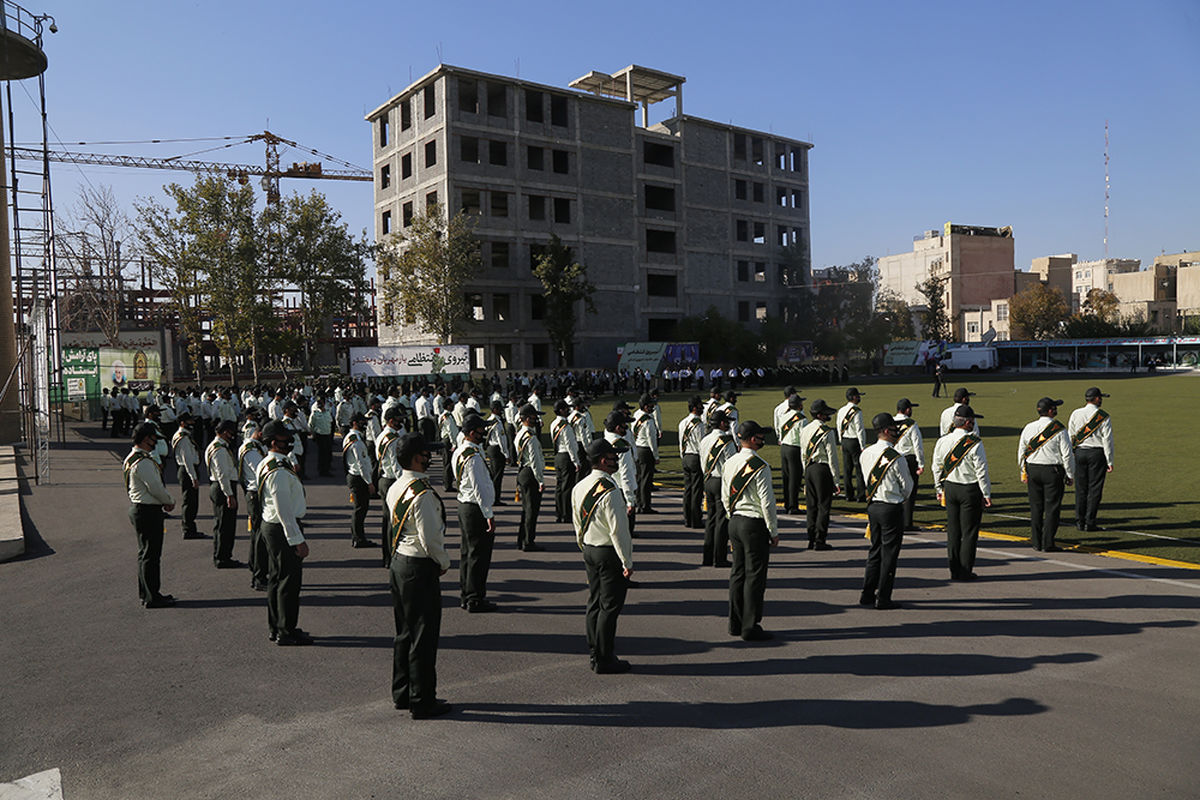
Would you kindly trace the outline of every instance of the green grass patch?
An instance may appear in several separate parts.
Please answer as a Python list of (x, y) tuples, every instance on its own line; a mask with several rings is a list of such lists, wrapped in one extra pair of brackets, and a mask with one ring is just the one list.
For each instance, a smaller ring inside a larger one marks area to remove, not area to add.
[[(1084, 390), (1095, 384), (1110, 395), (1103, 407), (1113, 415), (1116, 467), (1107, 477), (1098, 523), (1107, 530), (1087, 533), (1074, 529), (1074, 489), (1067, 488), (1058, 538), (1059, 543), (1200, 563), (1200, 499), (1196, 453), (1200, 438), (1185, 425), (1200, 396), (1200, 375), (1184, 374), (1149, 376), (1108, 375), (1066, 379), (1048, 376), (954, 376), (949, 389), (965, 386), (977, 395), (970, 402), (983, 417), (981, 428), (993, 487), (993, 506), (984, 513), (984, 530), (1029, 537), (1027, 492), (1017, 469), (1017, 443), (1023, 426), (1036, 418), (1035, 402), (1044, 395), (1067, 401), (1059, 413), (1064, 423), (1072, 410), (1083, 405)], [(936, 504), (928, 465), (937, 436), (938, 418), (951, 399), (931, 397), (931, 383), (861, 379), (855, 384), (864, 394), (862, 406), (867, 422), (878, 412), (894, 413), (896, 401), (905, 396), (920, 405), (913, 411), (925, 439), (926, 473), (920, 477), (916, 522), (921, 525), (944, 524), (944, 511)], [(683, 485), (675, 428), (687, 411), (685, 394), (664, 395), (660, 478), (664, 483)], [(740, 417), (771, 426), (773, 408), (783, 399), (781, 387), (749, 390), (737, 400)], [(799, 387), (806, 409), (819, 397), (835, 408), (844, 404), (845, 384)], [(761, 452), (773, 466), (777, 497), (781, 498), (779, 447), (769, 445)], [(839, 496), (834, 503), (834, 513), (864, 512), (863, 504), (844, 502)], [(593, 414), (599, 424), (610, 407), (610, 399), (596, 401)], [(634, 405), (637, 397), (626, 397)]]

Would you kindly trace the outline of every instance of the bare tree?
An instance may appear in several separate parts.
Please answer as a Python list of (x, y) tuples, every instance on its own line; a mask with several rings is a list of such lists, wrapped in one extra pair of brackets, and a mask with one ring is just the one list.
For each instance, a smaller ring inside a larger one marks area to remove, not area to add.
[(133, 234), (131, 221), (119, 204), (111, 188), (105, 185), (97, 186), (81, 186), (76, 202), (67, 215), (63, 231), (56, 235), (60, 269), (65, 289), (60, 311), (63, 326), (70, 331), (99, 330), (111, 345), (117, 345), (124, 309), (125, 264), (121, 255), (122, 242), (128, 241)]

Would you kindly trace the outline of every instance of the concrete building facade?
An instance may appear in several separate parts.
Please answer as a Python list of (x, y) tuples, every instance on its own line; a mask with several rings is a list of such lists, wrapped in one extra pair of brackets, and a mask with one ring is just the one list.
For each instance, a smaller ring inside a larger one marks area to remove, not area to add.
[(945, 304), (950, 317), (959, 320), (955, 335), (960, 341), (977, 341), (987, 331), (980, 323), (991, 309), (991, 300), (1012, 297), (1014, 282), (1014, 242), (1011, 228), (957, 225), (947, 222), (941, 231), (931, 230), (915, 238), (912, 252), (882, 257), (878, 262), (881, 288), (890, 290), (915, 307), (924, 307), (926, 300), (917, 290), (917, 286), (931, 277), (947, 277), (944, 289)]
[(1113, 276), (1139, 271), (1142, 263), (1139, 259), (1123, 259), (1109, 258), (1090, 261), (1078, 262), (1074, 265), (1071, 294), (1073, 311), (1079, 312), (1091, 289), (1099, 289), (1114, 292)]
[[(402, 231), (433, 202), (475, 216), (475, 234), (482, 242), (483, 268), (463, 297), (467, 326), (454, 342), (471, 346), (473, 369), (525, 369), (558, 366), (544, 324), (544, 298), (531, 268), (553, 233), (588, 267), (597, 314), (579, 313), (573, 361), (580, 366), (614, 364), (618, 346), (630, 340), (668, 340), (677, 321), (715, 306), (723, 315), (748, 323), (787, 311), (783, 296), (811, 266), (808, 143), (682, 114), (682, 77), (634, 66), (612, 75), (591, 71), (565, 89), (442, 64), (367, 115), (372, 130), (375, 179), (375, 225), (377, 242)], [(432, 337), (410, 327), (379, 324), (380, 344), (429, 343)], [(651, 104), (674, 99), (675, 115), (647, 128)], [(785, 245), (800, 257), (800, 275), (783, 255)]]

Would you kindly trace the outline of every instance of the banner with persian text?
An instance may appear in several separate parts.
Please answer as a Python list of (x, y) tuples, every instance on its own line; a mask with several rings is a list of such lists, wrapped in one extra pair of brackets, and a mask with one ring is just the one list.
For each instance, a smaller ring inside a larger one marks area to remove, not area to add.
[(469, 349), (467, 345), (398, 345), (373, 347), (351, 347), (348, 352), (351, 377), (375, 378), (409, 376), (446, 375), (466, 375), (469, 371)]

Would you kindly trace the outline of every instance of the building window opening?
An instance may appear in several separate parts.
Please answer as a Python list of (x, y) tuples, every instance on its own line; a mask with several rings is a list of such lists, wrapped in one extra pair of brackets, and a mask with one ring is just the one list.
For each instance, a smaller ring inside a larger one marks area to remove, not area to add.
[(672, 146), (656, 142), (644, 141), (643, 155), (645, 164), (666, 167), (674, 169), (674, 147)]
[(676, 253), (676, 235), (674, 231), (646, 229), (646, 248), (648, 253), (672, 254)]

